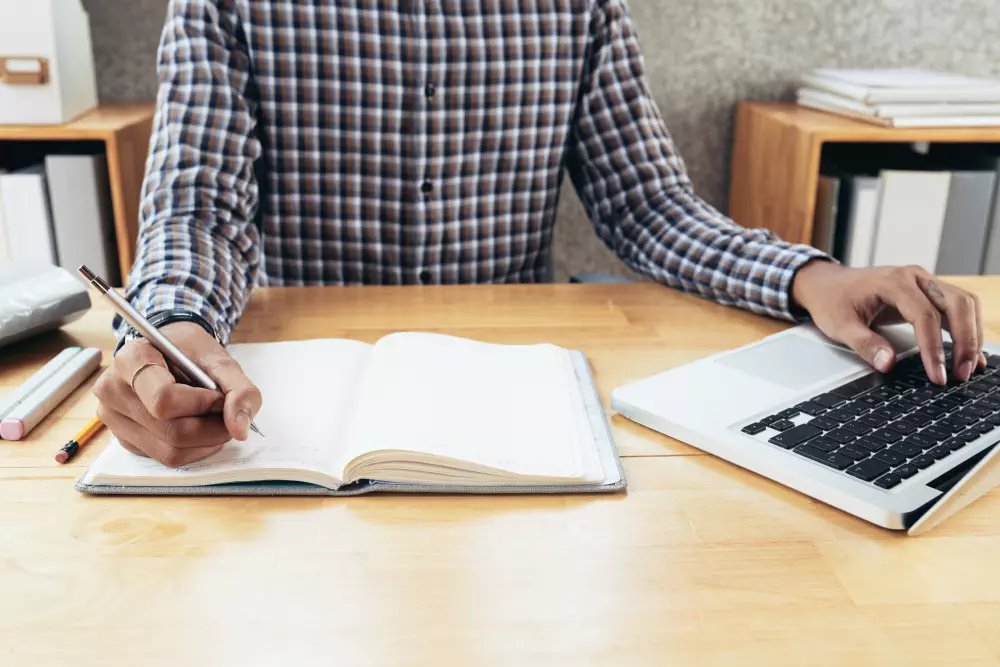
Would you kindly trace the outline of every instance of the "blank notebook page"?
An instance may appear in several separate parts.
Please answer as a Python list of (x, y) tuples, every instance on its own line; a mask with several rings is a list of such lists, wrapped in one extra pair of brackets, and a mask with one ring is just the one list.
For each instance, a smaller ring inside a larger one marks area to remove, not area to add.
[(585, 471), (578, 448), (582, 425), (574, 401), (580, 398), (568, 352), (552, 345), (512, 346), (494, 345), (434, 334), (409, 333), (388, 335), (376, 344), (369, 360), (352, 422), (343, 464), (361, 454), (378, 450), (409, 450), (451, 458), (522, 475), (553, 477), (577, 477)]

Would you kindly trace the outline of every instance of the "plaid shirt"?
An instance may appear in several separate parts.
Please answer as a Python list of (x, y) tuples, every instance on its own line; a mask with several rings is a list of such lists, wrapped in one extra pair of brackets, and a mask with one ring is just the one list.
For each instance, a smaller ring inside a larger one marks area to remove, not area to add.
[(790, 318), (789, 290), (796, 269), (821, 253), (809, 247), (785, 244), (767, 231), (740, 228), (696, 196), (645, 81), (643, 58), (624, 0), (354, 0), (350, 2), (295, 2), (288, 0), (171, 0), (158, 57), (160, 88), (142, 201), (137, 258), (128, 280), (128, 297), (146, 315), (175, 310), (199, 313), (226, 339), (255, 286), (501, 282), (538, 282), (548, 277), (553, 227), (564, 167), (569, 173), (600, 238), (632, 269), (664, 284), (772, 316)]

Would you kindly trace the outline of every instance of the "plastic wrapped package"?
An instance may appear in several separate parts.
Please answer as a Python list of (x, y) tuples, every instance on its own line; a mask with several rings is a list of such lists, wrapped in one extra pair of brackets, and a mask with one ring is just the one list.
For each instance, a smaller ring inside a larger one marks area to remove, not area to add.
[(0, 264), (0, 347), (36, 334), (62, 326), (82, 316), (91, 306), (89, 294), (85, 285), (71, 273), (59, 267), (16, 264)]

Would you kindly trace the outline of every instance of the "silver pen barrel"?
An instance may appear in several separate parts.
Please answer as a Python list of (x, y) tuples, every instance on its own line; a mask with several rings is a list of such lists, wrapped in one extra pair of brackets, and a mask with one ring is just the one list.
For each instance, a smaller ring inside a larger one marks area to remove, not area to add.
[[(117, 313), (133, 327), (171, 362), (179, 371), (185, 375), (187, 380), (200, 387), (214, 391), (220, 391), (214, 380), (189, 358), (171, 341), (161, 332), (153, 326), (126, 300), (113, 289), (99, 276), (95, 274), (85, 265), (81, 265), (78, 270), (102, 297), (108, 300)], [(263, 435), (251, 420), (250, 428), (259, 435)]]

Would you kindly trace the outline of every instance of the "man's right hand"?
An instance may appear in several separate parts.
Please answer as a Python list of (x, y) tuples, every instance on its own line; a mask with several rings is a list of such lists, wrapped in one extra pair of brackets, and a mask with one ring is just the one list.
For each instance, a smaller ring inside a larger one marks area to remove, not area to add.
[(141, 339), (128, 341), (115, 356), (110, 367), (95, 383), (93, 390), (99, 401), (98, 416), (127, 450), (152, 458), (168, 466), (177, 467), (206, 457), (220, 450), (229, 439), (245, 440), (249, 434), (249, 424), (261, 407), (262, 398), (260, 392), (220, 344), (199, 325), (187, 321), (164, 325), (161, 330), (196, 364), (212, 377), (220, 388), (218, 392), (180, 384), (169, 371), (163, 357), (148, 341)]

